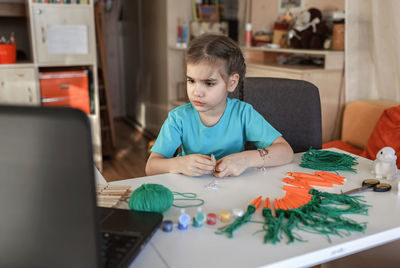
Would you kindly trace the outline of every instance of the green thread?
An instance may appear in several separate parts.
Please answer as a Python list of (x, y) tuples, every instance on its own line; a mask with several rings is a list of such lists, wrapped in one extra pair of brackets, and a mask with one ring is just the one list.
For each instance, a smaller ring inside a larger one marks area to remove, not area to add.
[(293, 230), (294, 229), (297, 227), (300, 221), (300, 220), (297, 216), (296, 218), (296, 214), (291, 214), (285, 215), (286, 213), (286, 211), (282, 211), (281, 215), (282, 214), (289, 218), (288, 219), (285, 223), (282, 224), (282, 229), (284, 233), (285, 233), (289, 240), (288, 241), (288, 245), (296, 240), (304, 242), (303, 241), (300, 236), (294, 233)]
[(215, 233), (218, 234), (227, 234), (229, 238), (232, 238), (233, 236), (233, 232), (239, 228), (239, 227), (248, 222), (249, 222), (252, 215), (256, 211), (256, 207), (254, 205), (250, 204), (246, 212), (243, 216), (236, 218), (236, 220), (231, 224), (218, 228), (218, 232)]
[[(197, 198), (197, 194), (193, 193), (185, 193), (173, 192), (168, 189), (162, 185), (158, 184), (143, 184), (135, 190), (131, 195), (129, 199), (129, 208), (132, 210), (152, 212), (158, 212), (162, 213), (168, 210), (172, 206), (180, 208), (196, 207), (200, 206), (204, 204), (204, 200)], [(176, 201), (200, 201), (195, 204), (183, 205), (178, 205), (173, 203)], [(183, 198), (174, 198), (174, 196), (182, 196)]]
[(330, 171), (342, 170), (356, 172), (356, 170), (352, 167), (358, 164), (357, 158), (352, 156), (348, 154), (341, 153), (325, 150), (318, 150), (310, 149), (304, 153), (302, 157), (302, 161), (300, 164), (301, 167), (319, 170)]
[(171, 191), (167, 188), (159, 184), (143, 184), (134, 191), (131, 195), (129, 202), (129, 206), (131, 210), (143, 211), (154, 212), (158, 212), (162, 213), (169, 209), (173, 202), (173, 195)]
[(264, 237), (264, 243), (266, 243), (270, 242), (273, 244), (275, 244), (280, 241), (279, 234), (280, 230), (280, 226), (283, 220), (283, 217), (278, 218), (278, 219), (273, 216), (271, 212), (271, 209), (266, 207), (265, 209), (264, 207), (262, 213), (265, 218), (265, 222), (263, 226), (263, 229), (266, 233)]
[[(171, 205), (178, 208), (182, 208), (197, 207), (201, 206), (204, 204), (204, 200), (203, 199), (197, 198), (197, 194), (189, 192), (186, 193), (172, 192), (174, 196), (181, 196), (185, 198), (174, 198), (174, 203)], [(199, 201), (199, 203), (190, 205), (179, 205), (175, 204), (175, 201), (179, 201), (177, 202), (184, 201)]]
[(353, 214), (367, 215), (370, 206), (365, 203), (361, 196), (351, 196), (321, 192), (312, 188), (309, 193), (313, 195), (311, 201), (299, 208), (286, 210), (276, 209), (277, 218), (273, 216), (270, 208), (263, 208), (263, 214), (265, 221), (263, 228), (265, 232), (264, 243), (270, 242), (273, 244), (280, 241), (283, 234), (288, 238), (288, 244), (297, 241), (303, 241), (299, 235), (293, 232), (294, 228), (311, 233), (323, 235), (331, 242), (331, 235), (343, 236), (348, 235), (352, 232), (361, 232), (365, 231), (367, 224), (364, 222), (359, 223), (342, 215)]

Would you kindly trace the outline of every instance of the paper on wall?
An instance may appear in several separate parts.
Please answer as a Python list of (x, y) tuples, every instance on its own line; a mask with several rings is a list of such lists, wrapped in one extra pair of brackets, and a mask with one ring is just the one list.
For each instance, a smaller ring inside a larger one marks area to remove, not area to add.
[(87, 25), (49, 25), (47, 29), (47, 48), (49, 54), (88, 54), (88, 42)]

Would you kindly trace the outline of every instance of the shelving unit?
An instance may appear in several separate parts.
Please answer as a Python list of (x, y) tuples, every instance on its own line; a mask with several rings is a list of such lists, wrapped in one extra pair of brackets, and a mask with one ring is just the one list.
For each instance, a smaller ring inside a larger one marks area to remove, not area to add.
[[(295, 79), (309, 81), (318, 87), (321, 100), (322, 124), (322, 130), (323, 142), (329, 141), (336, 138), (338, 134), (335, 128), (336, 121), (340, 110), (342, 94), (342, 88), (344, 76), (344, 51), (318, 50), (292, 49), (275, 49), (256, 47), (244, 47), (242, 48), (246, 58), (247, 70), (246, 77), (271, 77)], [(288, 65), (278, 64), (277, 59), (280, 55), (294, 55), (292, 54), (307, 55), (321, 58), (325, 61), (323, 66), (295, 65)]]
[(167, 47), (168, 71), (168, 111), (178, 106), (187, 102), (182, 95), (186, 96), (186, 65), (184, 60), (184, 56), (186, 49), (181, 47), (176, 47), (177, 37), (178, 19), (182, 22), (189, 23), (193, 18), (192, 2), (190, 1), (169, 0), (167, 7), (167, 29), (168, 33), (167, 38), (168, 49)]
[[(94, 162), (101, 171), (102, 165), (101, 139), (97, 65), (94, 18), (94, 6), (93, 1), (88, 1), (84, 4), (41, 3), (33, 0), (26, 0), (25, 3), (0, 3), (0, 17), (5, 18), (19, 16), (25, 29), (16, 35), (17, 48), (23, 47), (28, 58), (26, 62), (18, 62), (14, 64), (0, 64), (0, 103), (41, 106), (41, 98), (39, 80), (39, 72), (53, 70), (61, 70), (75, 68), (89, 70), (89, 95), (91, 99), (91, 112), (88, 116), (91, 125), (94, 156)], [(66, 36), (74, 37), (72, 40), (65, 40)], [(14, 30), (12, 23), (9, 27), (10, 32)], [(22, 14), (22, 5), (27, 12)], [(3, 25), (2, 30), (7, 29)], [(5, 10), (9, 10), (8, 14)]]

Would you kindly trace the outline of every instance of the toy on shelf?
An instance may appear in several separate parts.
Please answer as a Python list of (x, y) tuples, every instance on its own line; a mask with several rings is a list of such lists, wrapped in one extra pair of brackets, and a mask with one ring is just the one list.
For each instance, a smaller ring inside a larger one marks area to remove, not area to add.
[(322, 14), (320, 10), (315, 8), (311, 8), (300, 13), (300, 15), (297, 19), (294, 27), (288, 32), (291, 47), (301, 49), (322, 49), (328, 30), (326, 23), (322, 21)]

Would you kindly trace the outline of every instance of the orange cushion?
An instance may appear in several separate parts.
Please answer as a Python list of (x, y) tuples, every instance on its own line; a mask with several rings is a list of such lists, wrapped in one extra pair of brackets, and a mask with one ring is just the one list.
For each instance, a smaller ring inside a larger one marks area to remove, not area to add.
[(323, 149), (332, 148), (332, 147), (340, 149), (353, 154), (360, 155), (361, 155), (362, 151), (362, 149), (360, 149), (351, 145), (340, 140), (336, 140), (332, 141), (324, 143), (322, 147)]
[(384, 147), (388, 146), (393, 148), (396, 152), (397, 160), (397, 167), (400, 168), (400, 105), (385, 110), (381, 116), (376, 124), (370, 137), (369, 137), (367, 145), (361, 156), (374, 160), (378, 151)]
[(399, 105), (399, 103), (390, 101), (378, 100), (357, 100), (346, 104), (343, 115), (341, 138), (339, 139), (358, 148), (365, 149), (369, 138), (377, 122), (385, 109), (395, 106)]

